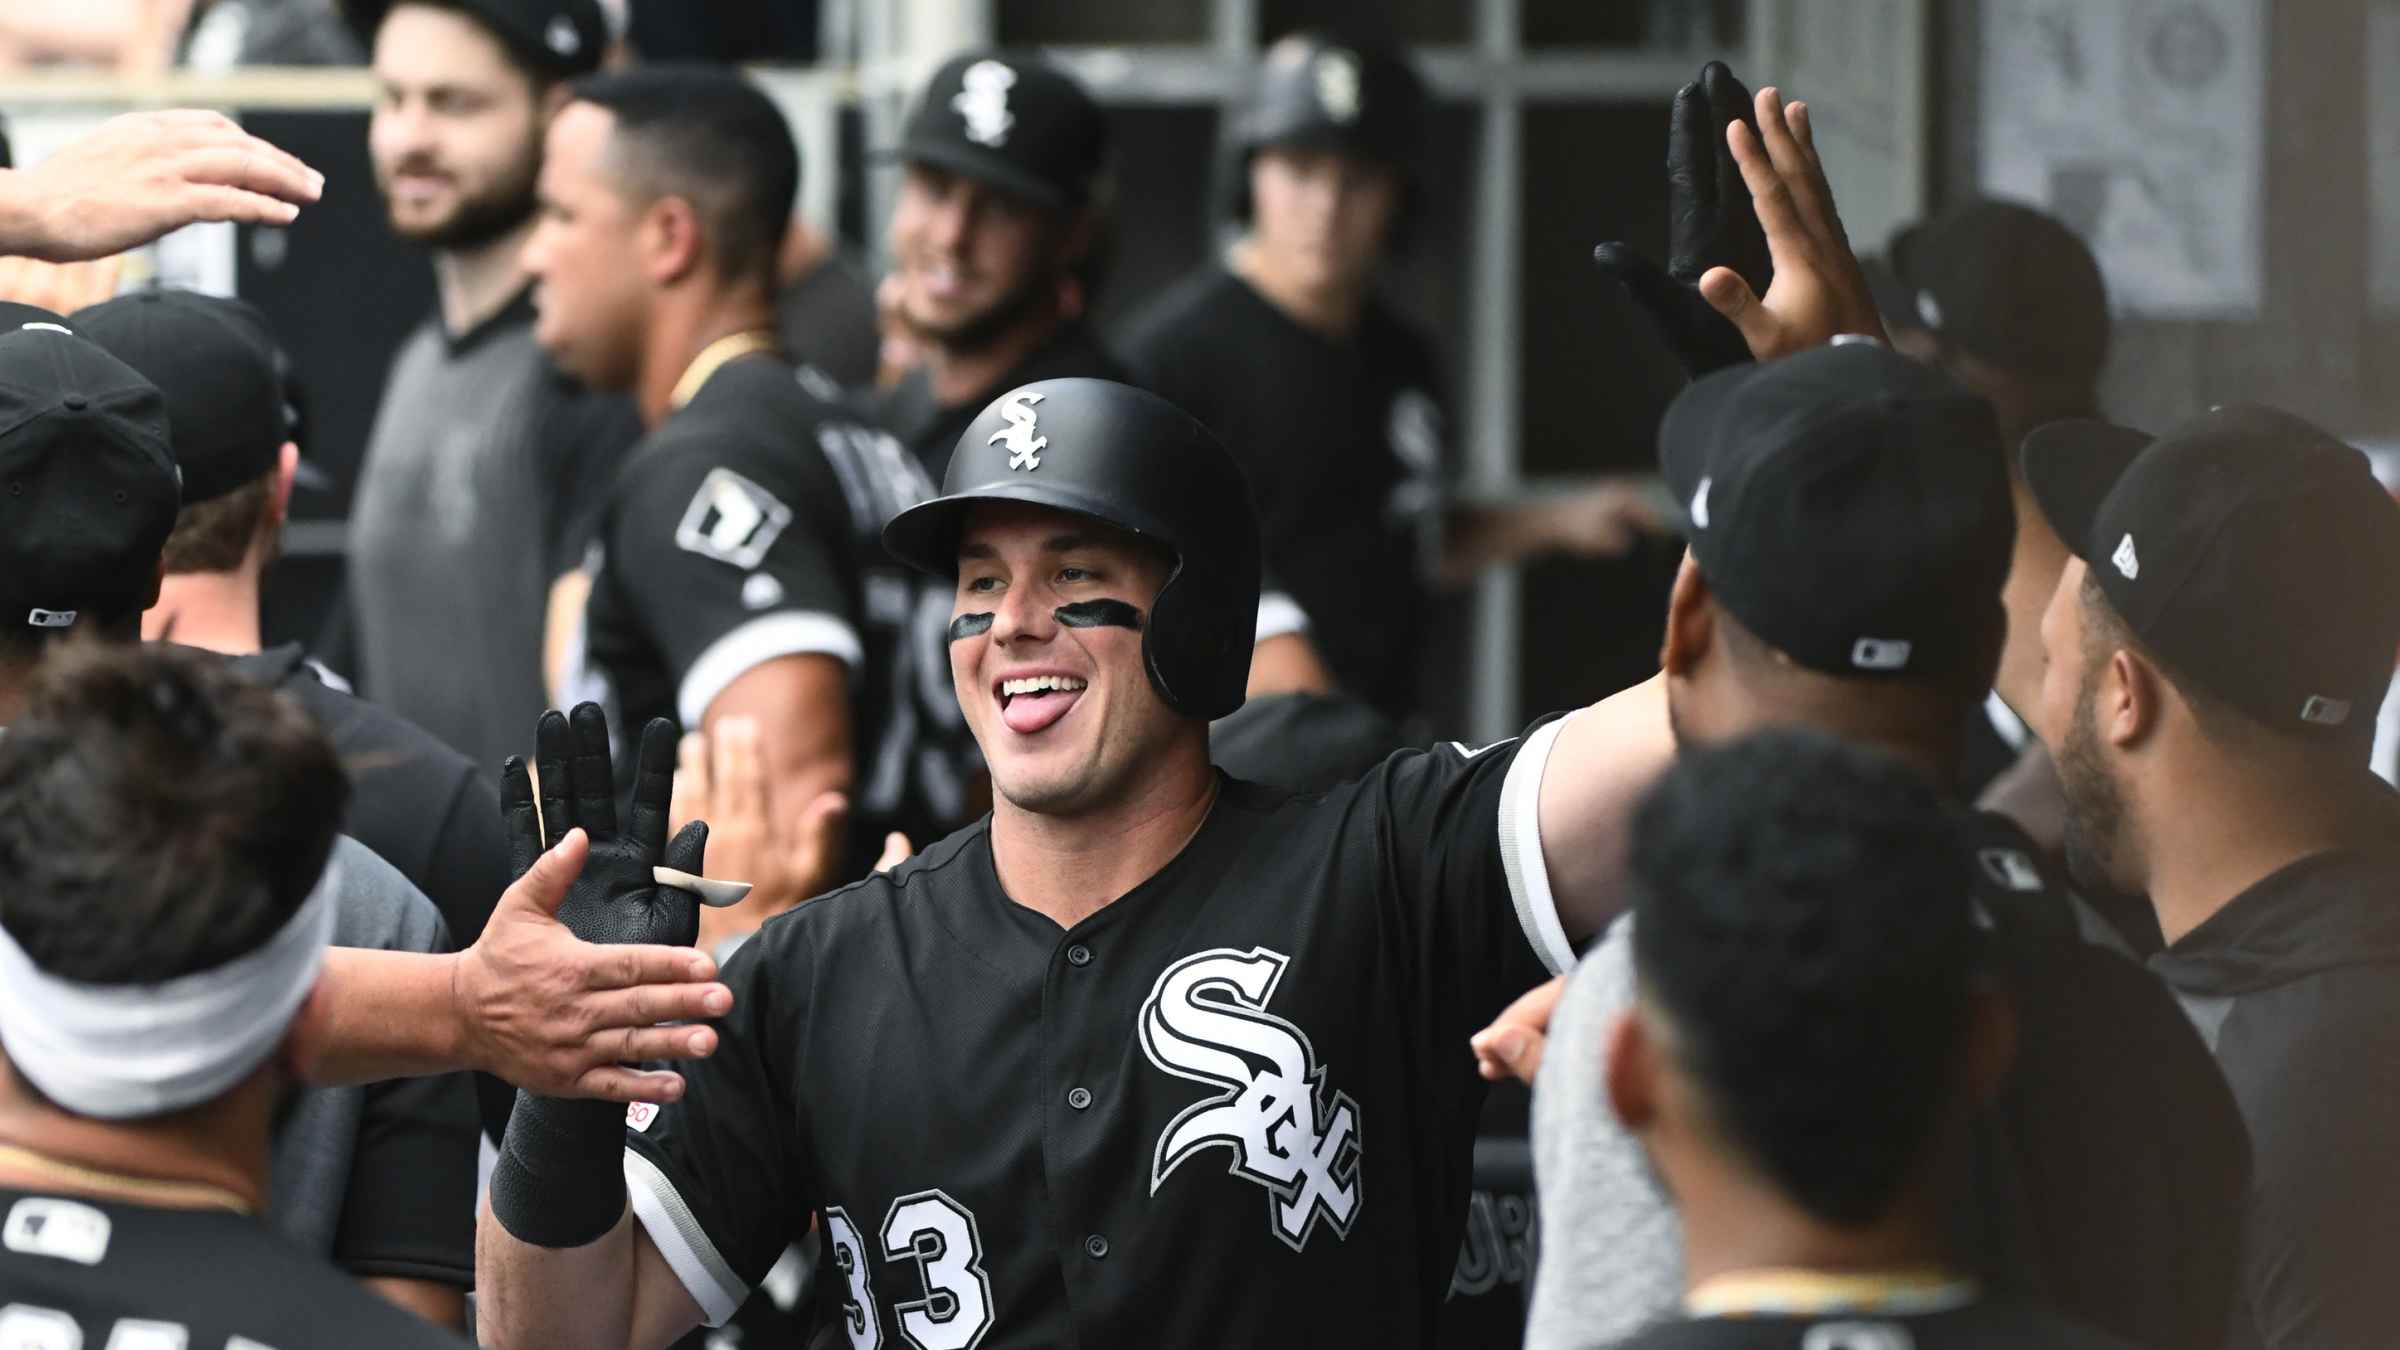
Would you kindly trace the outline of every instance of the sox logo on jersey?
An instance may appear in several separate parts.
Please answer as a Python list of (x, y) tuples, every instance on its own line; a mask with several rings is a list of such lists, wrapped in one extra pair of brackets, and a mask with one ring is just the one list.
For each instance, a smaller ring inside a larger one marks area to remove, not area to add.
[(1162, 972), (1141, 1009), (1139, 1027), (1143, 1049), (1153, 1064), (1169, 1074), (1225, 1089), (1181, 1111), (1161, 1135), (1154, 1154), (1152, 1195), (1181, 1164), (1205, 1148), (1222, 1145), (1235, 1155), (1228, 1170), (1268, 1189), (1271, 1230), (1290, 1248), (1302, 1251), (1319, 1218), (1346, 1238), (1363, 1200), (1358, 1176), (1361, 1142), (1357, 1106), (1346, 1093), (1335, 1093), (1329, 1105), (1321, 1101), (1324, 1073), (1305, 1034), (1290, 1021), (1265, 1011), (1290, 960), (1271, 949), (1210, 949), (1182, 959)]

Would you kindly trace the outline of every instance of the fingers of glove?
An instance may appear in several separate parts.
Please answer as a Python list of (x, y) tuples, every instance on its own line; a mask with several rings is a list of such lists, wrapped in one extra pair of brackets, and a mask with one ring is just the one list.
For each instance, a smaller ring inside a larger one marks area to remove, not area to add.
[(577, 705), (569, 715), (572, 737), (573, 766), (571, 787), (577, 824), (593, 836), (596, 843), (613, 840), (618, 832), (613, 771), (605, 713), (597, 704), (588, 702)]
[(688, 823), (665, 844), (660, 856), (662, 865), (698, 876), (703, 875), (706, 847), (710, 828), (706, 821), (695, 820)]
[(1623, 287), (1634, 301), (1664, 324), (1677, 305), (1681, 288), (1671, 276), (1629, 245), (1613, 241), (1596, 246), (1593, 263), (1606, 275)]
[(664, 718), (652, 718), (643, 729), (628, 820), (628, 837), (647, 857), (658, 857), (666, 842), (676, 768), (678, 735), (673, 724)]
[(541, 852), (543, 846), (532, 786), (523, 756), (510, 756), (503, 765), (500, 790), (500, 803), (508, 844), (510, 877), (523, 877)]
[(544, 712), (537, 725), (535, 768), (537, 779), (535, 785), (543, 837), (546, 842), (556, 840), (578, 824), (572, 806), (571, 777), (572, 749), (566, 716), (555, 709)]
[(1721, 200), (1716, 168), (1719, 157), (1716, 128), (1698, 84), (1686, 84), (1678, 91), (1671, 106), (1667, 158), (1668, 198), (1668, 272), (1681, 277), (1688, 271), (1694, 278), (1707, 264), (1704, 253)]

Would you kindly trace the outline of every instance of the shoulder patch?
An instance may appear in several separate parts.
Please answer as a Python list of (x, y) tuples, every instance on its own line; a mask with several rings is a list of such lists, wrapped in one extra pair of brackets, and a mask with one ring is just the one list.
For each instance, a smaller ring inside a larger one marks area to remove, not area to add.
[(757, 566), (792, 518), (791, 510), (763, 488), (737, 472), (721, 467), (709, 471), (686, 508), (676, 532), (675, 543), (685, 550), (747, 570)]

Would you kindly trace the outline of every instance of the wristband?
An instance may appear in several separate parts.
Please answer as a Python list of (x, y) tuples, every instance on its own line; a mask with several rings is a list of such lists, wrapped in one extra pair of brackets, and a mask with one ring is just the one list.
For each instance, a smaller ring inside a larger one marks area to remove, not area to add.
[(580, 1248), (607, 1234), (623, 1216), (627, 1203), (623, 1171), (624, 1107), (612, 1103), (543, 1097), (520, 1091), (505, 1131), (490, 1187), (494, 1216), (517, 1239), (544, 1248)]

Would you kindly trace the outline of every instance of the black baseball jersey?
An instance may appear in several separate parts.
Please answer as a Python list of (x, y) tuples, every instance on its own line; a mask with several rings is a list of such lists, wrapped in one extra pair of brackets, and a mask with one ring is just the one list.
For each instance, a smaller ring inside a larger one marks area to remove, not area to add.
[(876, 842), (891, 828), (927, 839), (965, 820), (969, 776), (978, 764), (950, 685), (945, 636), (952, 595), (902, 569), (881, 548), (880, 529), (890, 515), (931, 495), (930, 482), (893, 440), (846, 415), (781, 359), (761, 353), (730, 360), (634, 450), (616, 482), (597, 544), (576, 696), (610, 703), (613, 726), (626, 735), (659, 715), (696, 729), (713, 699), (748, 670), (785, 655), (812, 653), (838, 657), (852, 672), (851, 731), (858, 763), (851, 795), (856, 838)]
[(1338, 683), (1398, 721), (1418, 712), (1418, 677), (1428, 610), (1426, 585), (1438, 541), (1446, 439), (1444, 407), (1429, 344), (1381, 301), (1369, 300), (1353, 336), (1338, 342), (1297, 323), (1230, 271), (1212, 264), (1168, 290), (1129, 328), (1124, 353), (1143, 384), (1210, 426), (1244, 467), (1261, 513), (1267, 572), (1307, 615), (1313, 641)]
[(1808, 1316), (1772, 1315), (1690, 1318), (1663, 1323), (1616, 1343), (1616, 1350), (2132, 1350), (2132, 1344), (2064, 1320), (2031, 1305), (1995, 1299), (1945, 1311), (1906, 1315), (1878, 1313), (1830, 1313)]
[(726, 967), (736, 1000), (715, 1056), (687, 1067), (683, 1100), (630, 1111), (626, 1168), (633, 1212), (710, 1320), (722, 1321), (816, 1212), (824, 1235), (823, 1310), (860, 1346), (1423, 1346), (1454, 1278), (1470, 1187), (1470, 1143), (1483, 1093), (1466, 1041), (1511, 999), (1569, 961), (1540, 854), (1536, 798), (1559, 721), (1497, 746), (1406, 752), (1333, 792), (1301, 796), (1225, 778), (1207, 821), (1173, 862), (1069, 930), (1008, 900), (998, 884), (986, 818), (899, 867), (773, 920)]
[(105, 1199), (0, 1189), (0, 1346), (18, 1350), (293, 1350), (339, 1345), (346, 1350), (453, 1350), (466, 1344), (376, 1296), (347, 1274), (305, 1254), (249, 1219), (226, 1211), (151, 1208)]
[(1061, 325), (1048, 339), (977, 397), (946, 405), (936, 400), (925, 372), (915, 370), (874, 401), (874, 420), (913, 453), (933, 483), (942, 481), (959, 438), (992, 400), (1021, 385), (1047, 379), (1077, 377), (1106, 379), (1123, 383), (1137, 382), (1122, 363), (1101, 344), (1089, 327), (1077, 321)]

